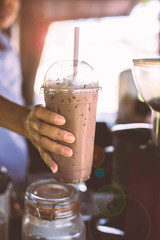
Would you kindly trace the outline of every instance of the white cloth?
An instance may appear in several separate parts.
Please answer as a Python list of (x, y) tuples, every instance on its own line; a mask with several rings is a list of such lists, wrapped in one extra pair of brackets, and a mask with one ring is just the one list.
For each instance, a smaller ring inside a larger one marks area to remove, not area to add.
[[(22, 105), (24, 104), (23, 99), (21, 93), (21, 87), (22, 79), (19, 57), (15, 50), (11, 46), (9, 38), (4, 34), (0, 32), (0, 43), (4, 46), (4, 50), (0, 50), (0, 94), (6, 98), (12, 101)], [(13, 180), (18, 181), (23, 181), (25, 177), (27, 171), (28, 165), (28, 150), (27, 146), (26, 141), (23, 137), (9, 130), (0, 127), (0, 165), (6, 166)], [(13, 114), (17, 114), (14, 111)]]

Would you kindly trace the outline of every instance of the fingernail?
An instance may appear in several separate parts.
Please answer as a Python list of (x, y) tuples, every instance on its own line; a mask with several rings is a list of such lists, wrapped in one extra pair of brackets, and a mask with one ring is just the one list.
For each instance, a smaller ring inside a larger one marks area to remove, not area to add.
[(59, 124), (65, 124), (65, 119), (63, 117), (59, 116), (56, 118), (56, 123)]
[(52, 172), (55, 173), (57, 172), (58, 168), (56, 165), (53, 169), (53, 167), (50, 167)]
[(73, 153), (72, 150), (72, 149), (65, 147), (63, 147), (61, 151), (61, 154), (67, 157), (71, 157)]
[(75, 138), (72, 134), (69, 133), (65, 134), (64, 139), (64, 140), (69, 143), (73, 143), (75, 140)]

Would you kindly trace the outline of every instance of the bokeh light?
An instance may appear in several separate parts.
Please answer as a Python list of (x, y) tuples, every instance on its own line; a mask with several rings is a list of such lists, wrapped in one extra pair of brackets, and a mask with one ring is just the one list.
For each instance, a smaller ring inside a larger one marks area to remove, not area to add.
[(126, 206), (126, 196), (123, 191), (119, 188), (113, 185), (104, 185), (96, 192), (95, 197), (95, 204), (98, 211), (98, 212), (104, 216), (109, 217), (113, 217), (118, 215), (121, 213), (122, 213)]
[(36, 20), (37, 21), (41, 22), (45, 21), (46, 17), (46, 13), (44, 9), (40, 8), (37, 8), (34, 13), (34, 17)]
[(94, 149), (93, 162), (93, 166), (91, 167), (96, 168), (100, 166), (104, 163), (105, 157), (105, 153), (103, 149), (99, 146), (98, 145), (94, 145)]
[(43, 26), (38, 28), (37, 32), (35, 34), (35, 45), (38, 49), (42, 49), (41, 48), (44, 44), (46, 38), (46, 34), (48, 29), (48, 25), (43, 25)]
[(100, 167), (98, 168), (96, 168), (95, 171), (95, 175), (100, 178), (104, 176), (104, 169)]

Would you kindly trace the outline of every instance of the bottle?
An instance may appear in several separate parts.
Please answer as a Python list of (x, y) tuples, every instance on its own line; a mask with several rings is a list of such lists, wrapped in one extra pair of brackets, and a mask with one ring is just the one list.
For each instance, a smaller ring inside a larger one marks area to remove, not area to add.
[(43, 180), (39, 180), (30, 184), (27, 189), (25, 195), (25, 213), (23, 217), (22, 224), (22, 240), (34, 240), (38, 239), (49, 240), (85, 240), (85, 226), (80, 213), (79, 208), (79, 193), (74, 185), (70, 184), (65, 184), (57, 182), (52, 179), (47, 179)]

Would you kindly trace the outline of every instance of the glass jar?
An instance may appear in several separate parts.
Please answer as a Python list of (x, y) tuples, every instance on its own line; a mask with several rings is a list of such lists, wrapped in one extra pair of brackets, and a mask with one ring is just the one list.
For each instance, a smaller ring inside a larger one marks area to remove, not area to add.
[(85, 240), (85, 226), (80, 213), (79, 208), (79, 193), (74, 185), (68, 184), (59, 183), (54, 180), (50, 179), (45, 179), (34, 182), (29, 185), (26, 191), (25, 198), (25, 214), (22, 221), (22, 240), (35, 240), (37, 239), (42, 240)]

